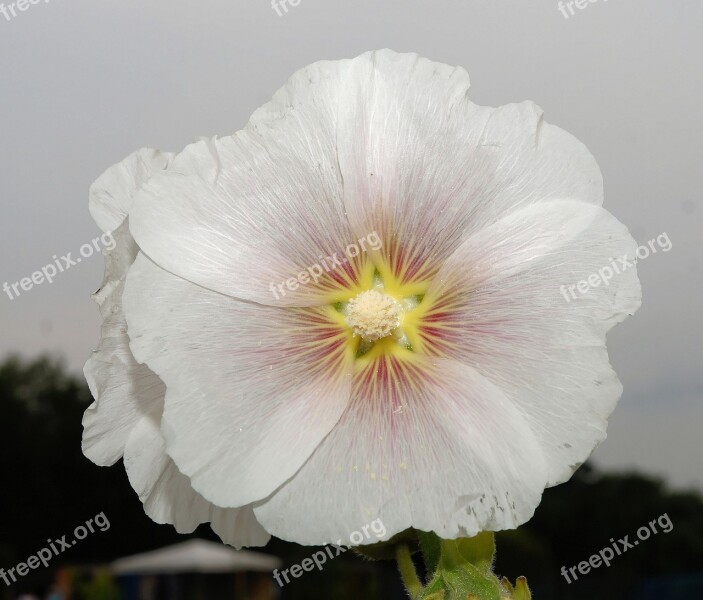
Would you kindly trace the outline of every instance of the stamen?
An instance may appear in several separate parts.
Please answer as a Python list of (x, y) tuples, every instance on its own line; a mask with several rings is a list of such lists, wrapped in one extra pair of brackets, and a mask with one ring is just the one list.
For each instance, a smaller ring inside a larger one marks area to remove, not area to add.
[(390, 335), (399, 327), (402, 307), (396, 300), (389, 296), (376, 290), (368, 290), (360, 294), (350, 301), (346, 308), (346, 320), (356, 335), (368, 342), (374, 342)]

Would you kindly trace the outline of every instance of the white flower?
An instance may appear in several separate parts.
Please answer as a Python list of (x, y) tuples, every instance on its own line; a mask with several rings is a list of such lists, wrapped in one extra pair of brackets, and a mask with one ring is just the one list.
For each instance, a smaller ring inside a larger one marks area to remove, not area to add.
[[(113, 464), (121, 455), (150, 516), (186, 530), (213, 518), (225, 540), (236, 545), (265, 544), (268, 533), (304, 544), (335, 542), (380, 517), (389, 537), (411, 526), (450, 538), (515, 527), (531, 517), (545, 487), (565, 481), (605, 436), (606, 422), (622, 391), (605, 349), (606, 331), (640, 306), (640, 286), (634, 268), (569, 303), (560, 292), (561, 286), (575, 283), (637, 248), (624, 226), (602, 208), (602, 178), (593, 157), (574, 137), (543, 121), (540, 109), (529, 103), (487, 109), (469, 102), (466, 72), (414, 56), (379, 50), (347, 61), (317, 63), (299, 72), (234, 136), (197, 142), (175, 156), (143, 150), (107, 172), (92, 189), (91, 211), (103, 230), (116, 229), (117, 248), (109, 255), (106, 282), (97, 296), (105, 318), (102, 344), (85, 369), (97, 402), (86, 412), (85, 452), (99, 464)], [(383, 244), (342, 262), (319, 279), (271, 293), (272, 283), (284, 282), (374, 231)]]

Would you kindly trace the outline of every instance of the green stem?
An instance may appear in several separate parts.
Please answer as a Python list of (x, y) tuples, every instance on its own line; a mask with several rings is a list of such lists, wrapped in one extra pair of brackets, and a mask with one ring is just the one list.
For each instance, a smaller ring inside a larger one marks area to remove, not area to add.
[(417, 574), (408, 546), (405, 544), (399, 544), (396, 549), (396, 559), (401, 577), (406, 589), (413, 600), (418, 599), (421, 595), (424, 588)]

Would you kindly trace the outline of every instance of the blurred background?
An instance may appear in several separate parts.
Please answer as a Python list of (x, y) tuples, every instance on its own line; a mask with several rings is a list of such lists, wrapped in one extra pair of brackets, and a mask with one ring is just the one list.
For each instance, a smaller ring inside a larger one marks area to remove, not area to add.
[[(559, 3), (552, 0), (300, 0), (295, 4), (266, 0), (185, 2), (181, 0), (56, 0), (36, 2), (14, 0), (0, 5), (0, 286), (17, 282), (69, 252), (75, 257), (100, 234), (87, 211), (87, 187), (101, 172), (143, 145), (175, 152), (198, 137), (233, 134), (297, 69), (317, 60), (352, 57), (370, 49), (389, 47), (468, 69), (474, 102), (494, 106), (530, 98), (545, 109), (545, 118), (580, 137), (598, 159), (606, 182), (606, 208), (627, 225), (641, 245), (666, 233), (671, 251), (654, 253), (638, 265), (644, 295), (641, 311), (611, 332), (608, 350), (626, 391), (610, 422), (609, 437), (569, 483), (547, 491), (534, 519), (516, 531), (499, 534), (497, 572), (510, 578), (527, 575), (536, 600), (603, 599), (687, 599), (703, 597), (703, 441), (703, 332), (700, 307), (703, 294), (700, 242), (703, 220), (699, 167), (703, 154), (703, 4), (698, 0), (596, 0)], [(347, 553), (279, 590), (271, 576), (271, 566), (297, 564), (316, 550), (274, 540), (251, 556), (213, 545), (209, 526), (184, 537), (147, 519), (120, 465), (102, 470), (81, 456), (81, 415), (91, 398), (79, 371), (99, 339), (100, 316), (89, 295), (101, 285), (103, 262), (99, 252), (85, 252), (81, 261), (55, 278), (17, 294), (0, 291), (0, 568), (7, 570), (93, 519), (94, 532), (9, 586), (0, 578), (0, 599), (102, 600), (349, 599), (403, 598), (392, 563), (363, 561)], [(654, 534), (603, 567), (568, 583), (562, 573), (626, 535), (635, 540), (637, 530), (666, 514), (674, 528)]]

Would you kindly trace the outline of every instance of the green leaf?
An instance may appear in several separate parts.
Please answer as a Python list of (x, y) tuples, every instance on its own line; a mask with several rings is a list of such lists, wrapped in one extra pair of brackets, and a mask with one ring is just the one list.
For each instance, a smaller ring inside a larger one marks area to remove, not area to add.
[(442, 556), (445, 561), (454, 560), (461, 562), (468, 562), (484, 572), (492, 572), (493, 562), (495, 554), (495, 542), (493, 532), (481, 532), (477, 536), (470, 538), (465, 538), (454, 540), (449, 540), (442, 542)]
[(517, 578), (515, 589), (515, 592), (513, 593), (512, 600), (531, 600), (532, 596), (525, 577), (523, 576)]
[(411, 558), (412, 547), (405, 544), (396, 547), (396, 557), (407, 590), (413, 600), (506, 600), (531, 600), (531, 594), (524, 577), (519, 577), (514, 587), (506, 578), (501, 582), (493, 572), (495, 553), (495, 542), (493, 532), (483, 532), (471, 538), (464, 538), (453, 540), (443, 540), (432, 532), (412, 531), (423, 554), (428, 573), (429, 583), (424, 587), (417, 577)]
[(475, 595), (477, 600), (500, 600), (501, 587), (497, 578), (491, 573), (487, 573), (470, 564), (458, 565), (451, 569), (444, 569), (440, 563), (439, 571), (448, 594), (448, 600), (463, 600), (471, 594)]
[[(492, 571), (492, 567), (495, 550), (493, 533), (482, 533), (472, 538), (453, 540), (442, 540), (431, 534), (424, 534), (419, 536), (421, 546), (425, 555), (428, 566), (436, 564), (436, 570), (431, 581), (419, 598), (426, 600), (437, 597), (437, 594), (444, 593), (443, 600), (466, 600), (471, 597), (477, 600), (501, 600), (501, 584)], [(439, 548), (439, 561), (435, 560)]]
[(417, 534), (429, 580), (433, 577), (438, 567), (441, 554), (441, 540), (434, 532), (429, 532), (417, 531)]

